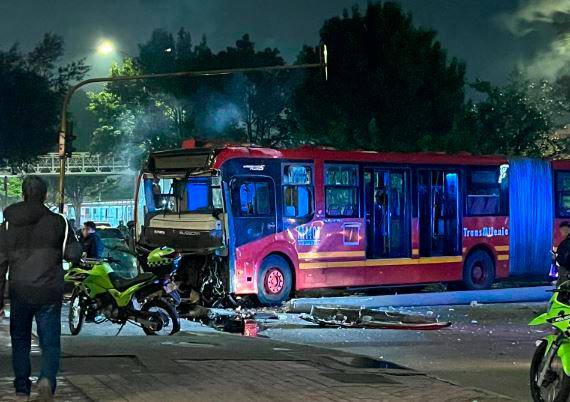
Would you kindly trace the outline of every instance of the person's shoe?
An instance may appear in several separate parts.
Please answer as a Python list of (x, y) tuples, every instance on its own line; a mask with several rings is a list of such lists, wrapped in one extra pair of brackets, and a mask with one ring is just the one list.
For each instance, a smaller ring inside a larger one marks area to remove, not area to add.
[(37, 384), (38, 388), (38, 401), (46, 402), (53, 401), (54, 399), (50, 382), (47, 378), (43, 378), (39, 380)]
[(16, 393), (15, 401), (29, 401), (29, 395), (24, 393)]

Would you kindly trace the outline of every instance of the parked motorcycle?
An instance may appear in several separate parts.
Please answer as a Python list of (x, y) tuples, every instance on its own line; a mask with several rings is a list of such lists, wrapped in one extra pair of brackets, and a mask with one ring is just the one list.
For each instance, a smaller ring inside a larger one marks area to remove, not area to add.
[(128, 322), (137, 323), (147, 335), (172, 335), (180, 330), (180, 322), (175, 307), (181, 300), (172, 278), (179, 266), (180, 256), (173, 248), (164, 247), (153, 250), (147, 257), (147, 264), (151, 271), (143, 273), (133, 278), (125, 278), (113, 271), (111, 264), (122, 264), (110, 256), (101, 260), (83, 260), (79, 266), (71, 268), (65, 275), (65, 280), (74, 284), (70, 302), (68, 320), (71, 334), (76, 335), (80, 333), (84, 322), (102, 323), (108, 321), (121, 325), (121, 329)]
[(533, 319), (528, 325), (535, 326), (548, 324), (554, 327), (554, 333), (546, 336), (535, 343), (537, 347), (532, 360), (530, 372), (530, 379), (531, 393), (534, 401), (566, 402), (570, 395), (570, 280), (556, 286), (549, 303), (547, 312)]

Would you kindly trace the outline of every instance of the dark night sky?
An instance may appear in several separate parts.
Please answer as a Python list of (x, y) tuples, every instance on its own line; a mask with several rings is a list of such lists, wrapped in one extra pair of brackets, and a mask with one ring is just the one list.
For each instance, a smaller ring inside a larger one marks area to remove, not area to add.
[[(112, 38), (125, 53), (136, 54), (136, 44), (146, 41), (154, 28), (163, 28), (175, 32), (184, 25), (198, 42), (202, 34), (206, 34), (211, 45), (215, 50), (232, 43), (242, 34), (248, 32), (259, 47), (278, 47), (288, 61), (292, 61), (303, 43), (317, 44), (318, 32), (324, 19), (341, 13), (343, 8), (356, 4), (367, 5), (364, 0), (0, 0), (0, 47), (6, 47), (17, 41), (27, 50), (48, 31), (63, 35), (67, 43), (67, 58), (88, 57), (88, 62), (93, 65), (93, 75), (105, 75), (111, 60), (92, 55), (99, 38)], [(450, 54), (466, 62), (470, 79), (476, 77), (501, 82), (515, 66), (533, 68), (551, 74), (559, 73), (553, 58), (566, 58), (565, 47), (560, 51), (555, 22), (570, 12), (570, 0), (400, 0), (405, 9), (411, 11), (417, 24), (432, 27), (439, 32), (439, 38)], [(545, 60), (549, 63), (547, 68), (539, 64)]]

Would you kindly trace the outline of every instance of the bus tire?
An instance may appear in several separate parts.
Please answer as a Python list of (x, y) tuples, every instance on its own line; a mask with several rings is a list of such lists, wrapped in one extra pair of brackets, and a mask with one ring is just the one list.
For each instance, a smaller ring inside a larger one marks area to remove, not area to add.
[(464, 264), (463, 273), (463, 285), (466, 290), (478, 290), (489, 289), (492, 285), (495, 279), (495, 268), (493, 260), (487, 251), (477, 250), (469, 254)]
[(257, 296), (261, 305), (266, 306), (274, 306), (279, 305), (288, 300), (291, 293), (293, 279), (291, 269), (289, 264), (283, 257), (276, 255), (270, 255), (264, 259), (258, 273), (258, 291)]

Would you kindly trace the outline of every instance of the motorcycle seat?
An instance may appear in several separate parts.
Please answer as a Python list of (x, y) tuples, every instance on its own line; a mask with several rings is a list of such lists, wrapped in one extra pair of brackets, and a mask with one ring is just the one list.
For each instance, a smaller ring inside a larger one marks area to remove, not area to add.
[(145, 282), (153, 278), (155, 274), (149, 273), (143, 273), (134, 278), (125, 278), (114, 272), (109, 274), (109, 278), (114, 287), (119, 291), (123, 291), (139, 283)]

